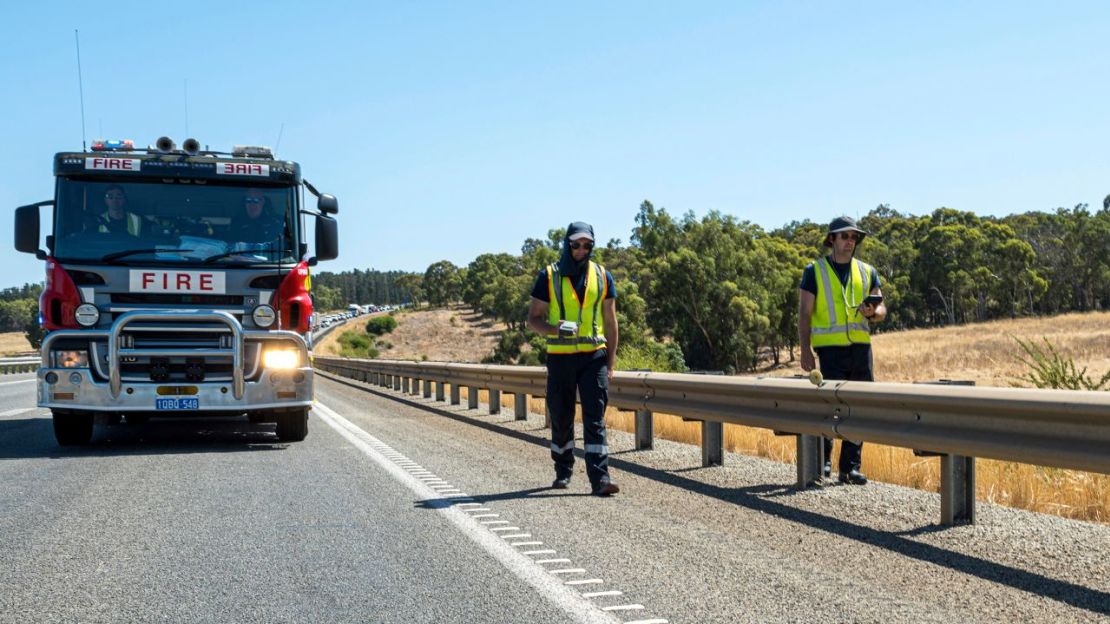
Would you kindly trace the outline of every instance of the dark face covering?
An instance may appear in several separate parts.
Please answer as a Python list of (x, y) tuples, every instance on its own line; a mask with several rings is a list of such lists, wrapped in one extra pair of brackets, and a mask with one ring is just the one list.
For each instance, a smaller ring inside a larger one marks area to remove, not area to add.
[(563, 240), (561, 256), (559, 262), (559, 270), (562, 275), (570, 277), (574, 277), (585, 271), (592, 256), (592, 248), (581, 261), (576, 262), (573, 256), (570, 247), (570, 237), (575, 234), (582, 233), (586, 233), (590, 235), (591, 240), (593, 241), (594, 235), (592, 226), (583, 222), (573, 222), (567, 228), (567, 232)]

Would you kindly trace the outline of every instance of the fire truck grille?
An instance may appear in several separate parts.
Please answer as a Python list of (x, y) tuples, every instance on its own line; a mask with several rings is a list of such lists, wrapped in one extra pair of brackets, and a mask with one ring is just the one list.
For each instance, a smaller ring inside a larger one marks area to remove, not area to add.
[[(231, 382), (233, 378), (232, 355), (189, 355), (190, 350), (231, 349), (235, 339), (227, 326), (221, 323), (207, 323), (135, 322), (127, 326), (120, 335), (121, 347), (128, 349), (131, 354), (119, 359), (121, 381), (136, 383), (155, 381), (159, 383), (210, 382)], [(256, 380), (260, 373), (261, 342), (248, 340), (244, 343), (244, 375), (247, 380)], [(93, 344), (96, 374), (103, 379), (108, 378), (108, 345), (105, 341)], [(165, 350), (174, 350), (174, 355), (164, 355)], [(143, 351), (150, 351), (150, 356), (143, 355)]]

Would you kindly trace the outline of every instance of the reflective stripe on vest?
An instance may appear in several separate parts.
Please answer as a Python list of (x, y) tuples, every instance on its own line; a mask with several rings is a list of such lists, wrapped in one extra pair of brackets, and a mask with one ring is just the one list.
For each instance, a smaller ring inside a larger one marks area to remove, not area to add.
[[(126, 212), (125, 216), (127, 220), (127, 230), (130, 235), (138, 237), (141, 233), (141, 217), (133, 213)], [(106, 211), (99, 216), (100, 222), (98, 228), (98, 232), (102, 233), (106, 233), (110, 232), (109, 226), (111, 219), (108, 212)]]
[(571, 278), (560, 275), (557, 262), (548, 266), (547, 270), (550, 302), (548, 316), (548, 320), (551, 325), (558, 325), (561, 321), (566, 320), (578, 323), (578, 335), (565, 337), (556, 335), (546, 337), (547, 350), (549, 354), (569, 354), (594, 352), (606, 346), (601, 313), (601, 304), (607, 294), (607, 281), (604, 267), (591, 261), (587, 268), (586, 285), (583, 298), (580, 302)]
[(848, 274), (849, 282), (847, 286), (843, 285), (826, 258), (821, 258), (813, 265), (818, 277), (818, 292), (811, 321), (811, 345), (815, 348), (829, 346), (847, 346), (851, 344), (870, 343), (870, 329), (868, 321), (856, 310), (871, 289), (870, 284), (871, 266), (852, 258)]

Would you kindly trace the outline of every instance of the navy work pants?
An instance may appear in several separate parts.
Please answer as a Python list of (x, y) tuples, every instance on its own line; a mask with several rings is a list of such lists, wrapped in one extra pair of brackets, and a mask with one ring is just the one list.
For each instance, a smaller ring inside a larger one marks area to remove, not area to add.
[[(816, 349), (822, 375), (825, 380), (873, 381), (872, 362), (872, 355), (870, 344), (854, 344), (849, 346), (824, 347)], [(859, 470), (861, 466), (862, 450), (862, 442), (856, 443), (849, 440), (842, 440), (838, 466), (839, 473), (845, 474), (853, 470)], [(833, 439), (824, 438), (824, 456), (826, 461), (830, 461), (833, 448)]]
[(585, 457), (588, 478), (593, 485), (609, 482), (608, 453), (604, 415), (608, 400), (608, 376), (607, 359), (602, 352), (581, 354), (549, 354), (547, 360), (547, 386), (546, 405), (551, 424), (551, 456), (555, 465), (556, 478), (568, 478), (572, 475), (574, 462), (574, 424), (576, 395), (580, 395), (583, 414)]

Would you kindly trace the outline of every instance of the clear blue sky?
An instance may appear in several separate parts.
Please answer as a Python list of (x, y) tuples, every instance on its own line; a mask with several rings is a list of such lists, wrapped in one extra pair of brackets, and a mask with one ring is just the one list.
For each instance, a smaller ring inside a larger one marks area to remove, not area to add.
[(677, 214), (718, 210), (771, 228), (796, 219), (862, 214), (881, 202), (917, 215), (943, 205), (992, 215), (1087, 203), (1097, 207), (1110, 189), (1110, 5), (1100, 2), (895, 3), (831, 2), (336, 3), (198, 2), (20, 3), (7, 7), (0, 55), (2, 138), (0, 204), (10, 208), (0, 223), (9, 269), (0, 286), (42, 280), (42, 263), (11, 249), (11, 208), (52, 196), (52, 153), (80, 147), (81, 131), (73, 31), (80, 28), (87, 134), (150, 143), (163, 133), (180, 141), (186, 137), (184, 82), (188, 81), (188, 133), (216, 150), (238, 143), (274, 144), (284, 123), (279, 155), (301, 162), (307, 179), (340, 198), (341, 258), (320, 267), (422, 270), (441, 258), (465, 265), (482, 251), (518, 251), (522, 240), (575, 220), (592, 221), (601, 239), (628, 239), (637, 207), (644, 198)]

